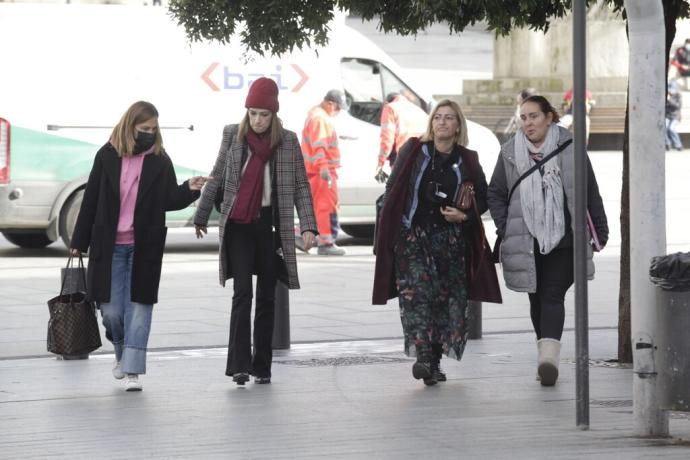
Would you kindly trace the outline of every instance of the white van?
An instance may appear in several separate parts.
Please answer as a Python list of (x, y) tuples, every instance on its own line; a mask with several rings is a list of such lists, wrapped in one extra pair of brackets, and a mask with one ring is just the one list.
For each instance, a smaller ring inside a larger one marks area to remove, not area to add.
[[(329, 46), (316, 50), (310, 49), (280, 57), (259, 58), (245, 57), (241, 45), (189, 44), (182, 29), (161, 8), (109, 5), (0, 4), (0, 42), (4, 43), (0, 79), (0, 232), (10, 241), (22, 247), (42, 247), (60, 238), (68, 244), (93, 157), (125, 109), (136, 100), (149, 100), (159, 109), (165, 147), (174, 162), (179, 182), (195, 174), (209, 174), (216, 157), (224, 124), (239, 122), (244, 113), (244, 100), (249, 84), (261, 75), (275, 79), (280, 89), (280, 116), (286, 127), (300, 135), (306, 114), (331, 88), (343, 89), (351, 100), (351, 108), (336, 119), (342, 158), (339, 188), (341, 195), (340, 219), (344, 230), (352, 235), (369, 234), (373, 228), (375, 199), (384, 187), (373, 180), (378, 153), (379, 115), (386, 94), (403, 90), (415, 95), (421, 108), (430, 109), (431, 93), (410, 82), (390, 58), (373, 43), (340, 21), (333, 23)], [(495, 137), (483, 127), (470, 124), (470, 147), (480, 151), (483, 165), (493, 165), (499, 147)], [(190, 225), (194, 208), (167, 213), (170, 227)]]

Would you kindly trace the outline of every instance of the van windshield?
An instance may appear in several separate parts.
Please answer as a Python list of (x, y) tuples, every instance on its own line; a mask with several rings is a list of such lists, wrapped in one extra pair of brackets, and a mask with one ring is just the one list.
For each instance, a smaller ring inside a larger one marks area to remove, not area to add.
[(405, 94), (410, 100), (423, 109), (426, 109), (424, 101), (390, 70), (382, 64), (376, 61), (358, 58), (343, 58), (341, 62), (341, 71), (345, 93), (350, 105), (349, 113), (354, 117), (369, 123), (379, 126), (382, 107), (386, 98), (393, 94)]

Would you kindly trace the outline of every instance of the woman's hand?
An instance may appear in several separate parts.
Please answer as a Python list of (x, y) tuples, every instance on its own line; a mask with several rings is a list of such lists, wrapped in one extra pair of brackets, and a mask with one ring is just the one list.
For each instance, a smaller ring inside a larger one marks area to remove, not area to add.
[(76, 257), (80, 256), (81, 252), (79, 249), (71, 248), (69, 250), (70, 255)]
[(194, 176), (188, 180), (188, 185), (190, 190), (192, 191), (196, 191), (201, 190), (201, 189), (205, 184), (208, 180), (212, 180), (214, 178), (210, 176), (206, 177), (207, 176)]
[(441, 213), (448, 222), (455, 223), (462, 223), (468, 220), (468, 215), (460, 210), (454, 207), (448, 206), (439, 208)]
[(207, 235), (207, 226), (195, 225), (195, 231), (197, 239), (203, 238), (206, 233)]
[(307, 231), (302, 234), (303, 242), (305, 251), (309, 251), (311, 248), (315, 246), (315, 235), (311, 231)]

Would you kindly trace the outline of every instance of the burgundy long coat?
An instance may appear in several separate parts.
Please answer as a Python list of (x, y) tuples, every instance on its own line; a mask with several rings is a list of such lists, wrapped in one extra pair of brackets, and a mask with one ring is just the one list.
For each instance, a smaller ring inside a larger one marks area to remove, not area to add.
[[(374, 283), (372, 300), (373, 304), (386, 304), (388, 300), (398, 296), (394, 270), (394, 246), (399, 234), (403, 213), (410, 205), (417, 175), (422, 173), (420, 169), (421, 142), (416, 138), (411, 138), (401, 149), (399, 155), (387, 184), (383, 208), (380, 217), (376, 245), (376, 259)], [(459, 145), (462, 160), (461, 169), (462, 175), (475, 184), (477, 214), (481, 216), (488, 208), (486, 198), (487, 184), (479, 162), (477, 153)], [(462, 224), (466, 236), (465, 255), (483, 253), (482, 242), (484, 238), (483, 229), (475, 217), (467, 224)], [(482, 285), (476, 286), (478, 293), (492, 293), (491, 297), (500, 298), (500, 288), (496, 280), (495, 270), (492, 264), (488, 269), (493, 271), (493, 275), (486, 278), (479, 277)]]

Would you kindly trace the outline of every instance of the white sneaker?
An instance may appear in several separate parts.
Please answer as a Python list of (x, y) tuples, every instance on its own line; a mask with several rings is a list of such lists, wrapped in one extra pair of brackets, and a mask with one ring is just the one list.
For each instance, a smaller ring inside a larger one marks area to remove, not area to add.
[(323, 245), (319, 245), (317, 250), (317, 254), (325, 256), (342, 256), (346, 254), (346, 250), (342, 248), (333, 243), (334, 244)]
[(112, 373), (115, 379), (120, 380), (124, 378), (125, 376), (121, 369), (121, 365), (119, 361), (115, 360), (114, 363), (112, 370)]
[(138, 378), (138, 374), (127, 374), (125, 381), (125, 390), (129, 392), (132, 391), (142, 391), (143, 387), (141, 383)]

